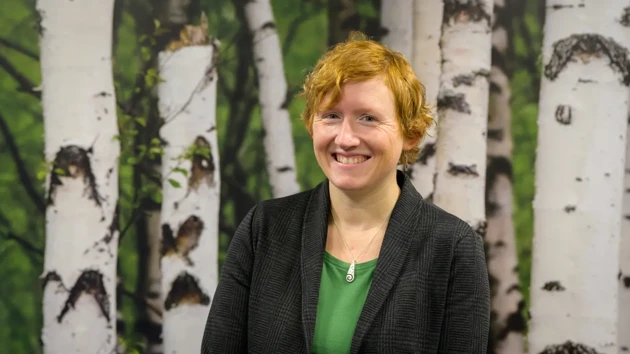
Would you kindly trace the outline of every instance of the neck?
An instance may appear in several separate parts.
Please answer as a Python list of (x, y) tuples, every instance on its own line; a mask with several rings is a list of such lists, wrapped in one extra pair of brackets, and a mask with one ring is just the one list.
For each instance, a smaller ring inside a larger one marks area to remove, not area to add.
[(389, 177), (377, 186), (367, 191), (344, 191), (337, 188), (329, 181), (329, 186), (331, 205), (338, 223), (345, 229), (360, 231), (372, 229), (380, 226), (385, 218), (389, 216), (401, 192), (396, 180), (396, 172), (393, 176)]

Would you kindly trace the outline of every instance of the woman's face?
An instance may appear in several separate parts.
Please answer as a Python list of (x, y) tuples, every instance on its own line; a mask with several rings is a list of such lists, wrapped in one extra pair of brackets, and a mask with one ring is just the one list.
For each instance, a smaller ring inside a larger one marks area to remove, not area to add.
[(316, 112), (313, 121), (312, 133), (315, 156), (326, 177), (338, 188), (346, 191), (359, 191), (377, 188), (390, 178), (395, 181), (396, 167), (403, 148), (407, 150), (413, 147), (413, 143), (404, 140), (397, 120), (395, 103), (393, 94), (381, 78), (342, 85), (340, 101), (328, 110), (323, 109), (330, 100), (329, 96), (325, 97), (321, 105), (322, 109)]

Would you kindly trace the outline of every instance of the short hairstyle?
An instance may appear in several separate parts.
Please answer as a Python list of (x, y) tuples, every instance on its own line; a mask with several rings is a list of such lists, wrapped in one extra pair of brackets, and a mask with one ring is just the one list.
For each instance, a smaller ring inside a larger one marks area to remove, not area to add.
[[(433, 122), (430, 112), (432, 108), (426, 102), (425, 88), (419, 80), (408, 62), (403, 55), (375, 41), (369, 39), (363, 34), (359, 32), (352, 32), (347, 41), (336, 45), (321, 57), (312, 71), (306, 78), (300, 96), (306, 100), (306, 106), (300, 117), (311, 135), (314, 115), (319, 109), (326, 95), (331, 94), (330, 106), (323, 109), (330, 108), (340, 100), (342, 85), (349, 82), (358, 82), (372, 79), (378, 77), (383, 77), (386, 84), (393, 93), (399, 125), (404, 138), (419, 141), (423, 138)], [(416, 159), (419, 149), (418, 145), (407, 151), (408, 164), (412, 164)], [(402, 153), (399, 162), (404, 164), (405, 157)]]

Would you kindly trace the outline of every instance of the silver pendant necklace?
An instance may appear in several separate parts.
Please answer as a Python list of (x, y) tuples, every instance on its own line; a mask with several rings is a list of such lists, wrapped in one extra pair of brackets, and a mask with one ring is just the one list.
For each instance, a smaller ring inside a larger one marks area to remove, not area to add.
[(368, 249), (370, 244), (388, 219), (391, 214), (387, 216), (379, 227), (370, 239), (369, 241), (357, 258), (354, 257), (342, 234), (340, 230), (336, 219), (334, 210), (331, 207), (331, 214), (333, 218), (333, 222), (339, 234), (341, 239), (349, 254), (352, 260), (347, 272), (346, 279), (347, 282), (350, 283), (355, 279), (355, 269), (356, 261), (358, 261)]

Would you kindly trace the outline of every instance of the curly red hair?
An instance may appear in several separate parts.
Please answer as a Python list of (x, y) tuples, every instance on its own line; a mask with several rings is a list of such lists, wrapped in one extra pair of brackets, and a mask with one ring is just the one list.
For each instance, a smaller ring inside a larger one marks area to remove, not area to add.
[[(314, 114), (321, 109), (327, 109), (335, 105), (340, 99), (342, 85), (349, 82), (358, 82), (372, 79), (378, 77), (383, 77), (386, 84), (392, 92), (395, 100), (398, 121), (403, 137), (411, 141), (420, 141), (434, 121), (430, 113), (431, 108), (427, 103), (424, 87), (403, 55), (390, 49), (358, 32), (352, 32), (347, 41), (336, 45), (322, 56), (312, 71), (306, 78), (300, 96), (306, 100), (306, 106), (300, 117), (311, 135)], [(411, 163), (416, 160), (419, 149), (417, 145), (400, 156), (400, 163), (405, 163), (405, 158)], [(330, 94), (331, 98), (327, 107), (320, 107), (325, 97)]]

